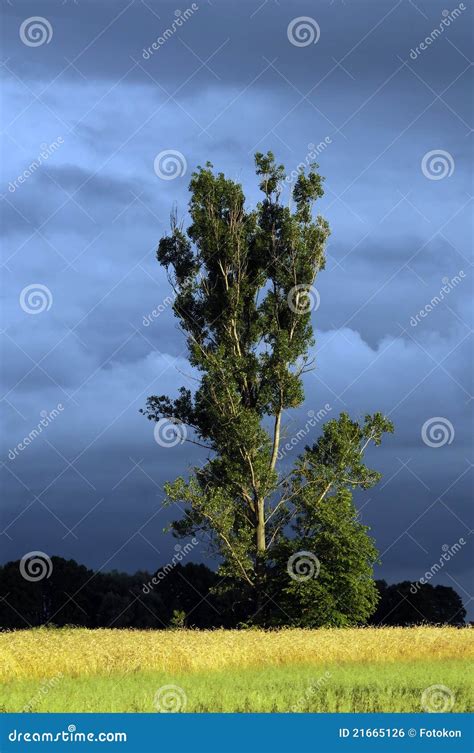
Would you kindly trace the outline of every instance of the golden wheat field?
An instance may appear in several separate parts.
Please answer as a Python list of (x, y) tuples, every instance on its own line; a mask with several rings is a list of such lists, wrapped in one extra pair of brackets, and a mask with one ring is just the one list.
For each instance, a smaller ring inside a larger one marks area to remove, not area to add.
[(101, 629), (40, 629), (0, 634), (0, 653), (2, 657), (0, 680), (12, 678), (42, 678), (62, 673), (70, 677), (140, 671), (191, 672), (307, 664), (362, 662), (390, 662), (474, 658), (474, 633), (469, 629), (420, 627), (416, 628), (380, 628), (300, 630), (289, 629), (267, 632), (258, 630), (236, 631), (195, 631), (191, 630), (155, 631)]
[(446, 710), (465, 711), (471, 707), (467, 663), (474, 658), (474, 633), (469, 629), (417, 627), (413, 628), (361, 628), (357, 629), (204, 631), (182, 630), (158, 631), (67, 628), (26, 630), (0, 634), (0, 710), (8, 711), (154, 711), (153, 700), (159, 687), (172, 684), (186, 700), (187, 711), (413, 711), (422, 711), (427, 688), (440, 685), (447, 690), (441, 700), (447, 704)]

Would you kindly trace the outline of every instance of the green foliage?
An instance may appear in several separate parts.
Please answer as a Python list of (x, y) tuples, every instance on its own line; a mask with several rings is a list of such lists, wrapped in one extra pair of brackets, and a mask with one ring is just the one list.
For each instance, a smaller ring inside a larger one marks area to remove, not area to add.
[[(361, 524), (358, 520), (351, 493), (345, 489), (330, 496), (314, 499), (310, 504), (307, 487), (304, 491), (304, 512), (299, 514), (294, 537), (286, 540), (280, 547), (275, 560), (273, 585), (279, 584), (273, 598), (282, 610), (288, 614), (290, 624), (303, 627), (318, 627), (325, 626), (342, 627), (364, 623), (374, 610), (378, 600), (378, 593), (372, 577), (372, 563), (377, 559), (377, 551), (371, 538), (367, 535), (368, 527)], [(287, 564), (292, 556), (296, 558), (295, 566), (299, 561), (303, 575), (302, 581), (288, 576)], [(317, 572), (313, 578), (305, 574), (309, 567), (316, 567), (310, 559), (305, 570), (305, 552), (317, 552)]]
[[(208, 449), (208, 461), (188, 479), (179, 478), (165, 486), (168, 500), (185, 506), (185, 516), (172, 525), (175, 535), (188, 536), (205, 532), (222, 563), (220, 574), (242, 582), (255, 596), (255, 609), (263, 620), (262, 600), (274, 577), (275, 559), (301, 541), (311, 549), (320, 544), (314, 526), (332, 526), (329, 507), (344, 532), (338, 538), (325, 535), (325, 553), (331, 551), (323, 580), (301, 593), (290, 582), (281, 595), (297, 604), (295, 618), (306, 625), (306, 613), (317, 608), (324, 624), (347, 624), (350, 616), (341, 610), (337, 591), (349, 586), (360, 609), (354, 608), (352, 621), (365, 618), (375, 606), (374, 589), (369, 577), (376, 552), (364, 529), (355, 525), (350, 489), (372, 487), (380, 475), (364, 466), (363, 453), (369, 443), (380, 444), (383, 433), (394, 428), (381, 414), (367, 416), (362, 426), (344, 414), (326, 425), (322, 438), (311, 448), (306, 448), (291, 474), (283, 476), (277, 464), (283, 413), (304, 402), (302, 375), (310, 368), (308, 351), (314, 343), (310, 308), (304, 304), (318, 274), (325, 266), (324, 249), (330, 230), (322, 216), (313, 217), (313, 206), (323, 195), (323, 179), (312, 164), (307, 175), (300, 173), (292, 191), (293, 207), (282, 205), (280, 191), (285, 172), (270, 153), (255, 155), (256, 170), (263, 197), (254, 210), (247, 209), (241, 185), (214, 171), (210, 162), (193, 174), (190, 184), (190, 225), (185, 232), (173, 213), (170, 234), (160, 241), (156, 258), (166, 269), (175, 293), (174, 311), (187, 340), (189, 360), (200, 376), (196, 392), (182, 386), (177, 397), (151, 396), (143, 413), (153, 422), (164, 418), (184, 425), (193, 432), (187, 439)], [(313, 604), (323, 591), (327, 597), (325, 607)], [(295, 538), (289, 537), (289, 523), (295, 524)], [(341, 576), (345, 566), (353, 566), (353, 573)], [(361, 555), (350, 554), (357, 543)], [(345, 565), (337, 565), (339, 555)]]
[(170, 627), (177, 629), (177, 628), (181, 629), (185, 627), (186, 618), (186, 614), (184, 610), (178, 610), (174, 609), (170, 622)]

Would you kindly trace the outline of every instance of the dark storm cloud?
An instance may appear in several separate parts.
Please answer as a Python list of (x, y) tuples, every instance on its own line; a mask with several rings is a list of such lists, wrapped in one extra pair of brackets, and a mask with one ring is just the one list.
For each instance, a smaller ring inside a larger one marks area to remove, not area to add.
[[(175, 394), (178, 386), (195, 387), (182, 336), (173, 320), (169, 284), (153, 257), (174, 203), (186, 226), (187, 185), (191, 171), (209, 159), (229, 176), (243, 182), (249, 205), (259, 199), (251, 158), (255, 150), (273, 149), (289, 173), (308, 158), (309, 144), (324, 144), (317, 157), (327, 184), (319, 209), (332, 225), (327, 268), (316, 280), (321, 305), (314, 312), (316, 370), (306, 377), (306, 402), (286, 420), (286, 442), (305, 429), (285, 461), (318, 436), (322, 424), (309, 422), (308, 411), (330, 406), (327, 419), (346, 409), (356, 417), (379, 409), (391, 414), (397, 433), (370, 454), (370, 462), (384, 474), (380, 486), (358, 498), (362, 520), (371, 526), (383, 558), (379, 574), (392, 581), (419, 577), (438, 559), (441, 547), (469, 534), (471, 488), (472, 369), (469, 334), (472, 323), (472, 270), (469, 252), (471, 121), (468, 9), (413, 60), (409, 53), (439, 25), (445, 5), (440, 2), (272, 2), (205, 2), (148, 58), (141, 53), (173, 23), (176, 7), (169, 2), (59, 2), (5, 4), (4, 94), (8, 103), (2, 176), (5, 276), (2, 382), (2, 486), (7, 500), (2, 513), (4, 561), (36, 549), (77, 559), (90, 566), (123, 569), (154, 568), (172, 555), (174, 541), (161, 530), (180, 510), (162, 509), (163, 483), (206, 459), (202, 451), (188, 444), (162, 448), (154, 439), (153, 426), (138, 413), (149, 394)], [(44, 15), (54, 28), (51, 42), (33, 48), (22, 43), (18, 29), (26, 17)], [(288, 23), (297, 16), (313, 16), (321, 29), (318, 43), (298, 48), (287, 39)], [(155, 156), (166, 150), (179, 151), (186, 161), (182, 177), (166, 181), (155, 172)], [(437, 580), (460, 590), (470, 582), (467, 545)], [(22, 290), (36, 283), (47, 287), (52, 305), (36, 315), (20, 305)], [(421, 439), (425, 422), (441, 416), (451, 441), (433, 448)], [(442, 149), (448, 178), (438, 180), (423, 168), (424, 155)], [(63, 142), (13, 191), (8, 188), (58, 136)], [(15, 453), (15, 449), (59, 403), (64, 407), (34, 440)]]
[(51, 180), (61, 189), (67, 192), (73, 192), (81, 195), (86, 194), (89, 200), (93, 201), (100, 197), (103, 202), (116, 202), (123, 206), (126, 202), (130, 201), (138, 190), (139, 184), (127, 183), (118, 179), (84, 170), (75, 165), (66, 165), (59, 167), (50, 167), (48, 171), (48, 178), (44, 175), (40, 181), (40, 189), (50, 184)]
[[(23, 51), (17, 31), (23, 19), (38, 12), (37, 2), (20, 2), (6, 8), (8, 26), (5, 32), (9, 54), (22, 53), (20, 64), (37, 78), (59, 72), (59, 61), (70, 60), (87, 77), (116, 79), (128, 70), (133, 57), (161, 82), (183, 82), (194, 72), (197, 54), (203, 61), (226, 40), (230, 40), (208, 65), (228, 83), (246, 83), (257, 74), (256, 63), (277, 57), (283, 66), (283, 73), (293, 80), (314, 85), (315, 79), (324, 76), (337, 60), (350, 58), (348, 67), (361, 76), (359, 88), (372, 95), (374, 82), (391, 72), (398, 56), (407, 60), (411, 51), (440, 23), (445, 5), (441, 0), (414, 5), (404, 1), (375, 3), (367, 0), (345, 7), (343, 3), (324, 0), (309, 3), (304, 1), (275, 3), (256, 0), (203, 2), (175, 33), (145, 60), (142, 54), (177, 20), (176, 4), (167, 0), (143, 2), (121, 0), (117, 2), (48, 3), (44, 10), (54, 29), (55, 49), (49, 49), (39, 62), (32, 51)], [(321, 37), (317, 51), (292, 47), (287, 44), (287, 26), (294, 17), (310, 15), (316, 19), (321, 29)], [(450, 82), (450, 69), (455, 70), (455, 56), (447, 53), (442, 62), (438, 59), (427, 67)], [(467, 55), (470, 45), (469, 26), (461, 21), (455, 34), (461, 48)], [(73, 65), (68, 65), (63, 75), (77, 79), (78, 75)], [(133, 76), (143, 82), (143, 78), (136, 69)], [(376, 26), (381, 33), (371, 33)]]

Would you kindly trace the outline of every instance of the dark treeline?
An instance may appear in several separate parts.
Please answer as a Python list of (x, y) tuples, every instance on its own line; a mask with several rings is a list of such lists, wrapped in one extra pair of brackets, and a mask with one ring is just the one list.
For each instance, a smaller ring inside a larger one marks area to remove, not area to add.
[[(53, 556), (50, 576), (36, 580), (27, 580), (21, 574), (19, 561), (8, 563), (0, 568), (0, 629), (17, 629), (43, 625), (127, 628), (149, 628), (160, 629), (175, 627), (215, 628), (219, 627), (234, 628), (250, 624), (252, 617), (248, 604), (239, 598), (239, 591), (218, 589), (220, 578), (206, 566), (190, 563), (159, 570), (153, 576), (146, 572), (138, 572), (132, 575), (117, 572), (95, 573), (71, 560)], [(464, 625), (466, 613), (459, 595), (450, 587), (413, 584), (407, 581), (390, 586), (384, 581), (376, 581), (380, 596), (377, 608), (368, 624), (377, 625), (448, 624), (458, 626)], [(291, 624), (275, 604), (269, 607), (275, 610), (273, 625)]]

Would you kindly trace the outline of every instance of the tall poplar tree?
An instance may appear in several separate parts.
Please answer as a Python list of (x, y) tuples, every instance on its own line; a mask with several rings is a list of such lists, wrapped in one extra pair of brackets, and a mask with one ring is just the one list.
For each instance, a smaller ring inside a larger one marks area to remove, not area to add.
[[(247, 208), (242, 186), (214, 171), (210, 162), (191, 175), (190, 226), (185, 231), (173, 213), (170, 234), (160, 240), (156, 258), (166, 269), (175, 294), (174, 312), (187, 339), (189, 359), (199, 378), (195, 391), (182, 387), (177, 397), (150, 396), (143, 412), (152, 421), (166, 420), (181, 426), (188, 439), (208, 449), (207, 461), (187, 478), (181, 477), (164, 487), (169, 501), (184, 505), (185, 516), (173, 523), (174, 534), (185, 537), (205, 532), (221, 562), (220, 572), (232, 582), (240, 581), (257, 613), (263, 614), (268, 595), (295, 605), (295, 624), (312, 624), (304, 597), (310, 584), (285, 573), (281, 559), (300, 543), (311, 552), (322, 544), (318, 579), (334, 592), (349, 588), (360, 608), (339, 623), (361, 621), (375, 608), (375, 589), (370, 576), (377, 553), (364, 527), (357, 521), (351, 490), (373, 486), (380, 476), (363, 464), (364, 451), (371, 442), (379, 445), (383, 433), (394, 428), (379, 412), (367, 417), (361, 425), (345, 414), (328, 422), (319, 441), (303, 450), (292, 471), (281, 467), (279, 452), (284, 415), (304, 402), (303, 375), (311, 367), (310, 352), (314, 344), (311, 316), (311, 298), (316, 277), (325, 265), (325, 246), (329, 233), (328, 222), (312, 210), (323, 194), (323, 180), (314, 165), (299, 174), (293, 188), (291, 206), (285, 206), (280, 198), (285, 171), (270, 152), (254, 156), (263, 197), (254, 209)], [(347, 552), (359, 546), (360, 556), (353, 558), (351, 582), (339, 582), (337, 563), (338, 551)], [(340, 536), (330, 536), (331, 508), (339, 511)], [(330, 599), (323, 623), (338, 622)]]

